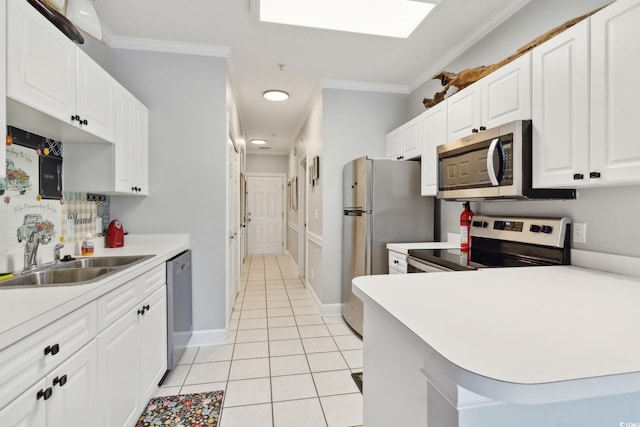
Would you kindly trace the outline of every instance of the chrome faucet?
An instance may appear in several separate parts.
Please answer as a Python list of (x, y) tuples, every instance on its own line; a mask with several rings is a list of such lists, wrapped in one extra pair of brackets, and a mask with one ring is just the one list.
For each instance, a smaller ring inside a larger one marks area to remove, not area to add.
[(54, 246), (54, 263), (57, 264), (61, 262), (61, 249), (64, 248), (64, 244), (60, 243), (59, 243)]
[(41, 231), (32, 231), (29, 237), (26, 242), (25, 246), (24, 259), (24, 271), (35, 269), (37, 266), (37, 251), (40, 243), (45, 244), (49, 243), (51, 237), (45, 234)]

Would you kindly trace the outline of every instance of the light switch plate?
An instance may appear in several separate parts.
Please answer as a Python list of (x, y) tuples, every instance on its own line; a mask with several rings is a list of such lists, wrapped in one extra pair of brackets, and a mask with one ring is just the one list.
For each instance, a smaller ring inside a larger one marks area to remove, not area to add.
[(574, 223), (572, 227), (573, 232), (572, 239), (573, 243), (582, 243), (582, 244), (586, 243), (586, 239), (587, 225), (586, 223)]

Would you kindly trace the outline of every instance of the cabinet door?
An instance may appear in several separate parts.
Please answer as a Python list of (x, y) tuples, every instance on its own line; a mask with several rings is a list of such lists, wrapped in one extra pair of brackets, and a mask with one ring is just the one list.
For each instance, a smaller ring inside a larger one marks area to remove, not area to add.
[(405, 124), (401, 127), (402, 141), (402, 150), (403, 148), (402, 156), (404, 160), (420, 157), (421, 153), (421, 123), (419, 115)]
[(52, 387), (53, 393), (52, 398), (48, 400), (47, 415), (47, 425), (51, 427), (55, 426), (74, 427), (85, 427), (95, 424), (97, 411), (98, 397), (97, 352), (97, 346), (94, 340), (56, 369), (47, 377), (47, 384)]
[(116, 110), (117, 114), (116, 121), (115, 160), (114, 168), (115, 184), (114, 188), (116, 192), (129, 193), (133, 192), (133, 154), (134, 136), (133, 111), (135, 98), (123, 87), (119, 85), (116, 91)]
[(637, 75), (637, 71), (640, 67), (640, 55), (638, 51), (637, 41), (640, 37), (640, 2), (636, 0), (618, 0), (591, 17), (591, 41), (592, 45), (591, 68), (592, 75), (591, 86), (592, 101), (590, 174), (600, 174), (600, 178), (592, 178), (590, 183), (640, 182), (640, 145), (637, 141), (637, 112), (640, 95), (640, 80)]
[(141, 378), (142, 402), (145, 403), (153, 396), (160, 380), (166, 371), (167, 367), (167, 335), (166, 286), (163, 286), (141, 304), (145, 308), (145, 312), (141, 319), (140, 326), (140, 334)]
[(587, 19), (570, 28), (543, 44), (535, 48), (532, 53), (532, 112), (533, 134), (533, 186), (537, 188), (571, 186), (579, 185), (585, 181), (578, 178), (582, 176), (588, 179), (589, 157), (589, 63), (589, 20)]
[(76, 46), (50, 23), (25, 0), (9, 0), (7, 19), (7, 96), (33, 108), (41, 111), (66, 123), (71, 123), (71, 116), (75, 114), (76, 96)]
[[(6, 129), (6, 74), (4, 78), (0, 78), (0, 129)], [(6, 31), (0, 31), (0, 70), (6, 70)], [(0, 179), (6, 177), (6, 144), (0, 144)], [(0, 7), (0, 22), (6, 22), (6, 7)], [(0, 195), (4, 193), (5, 188), (0, 182)]]
[(115, 128), (116, 112), (115, 99), (117, 82), (103, 69), (85, 53), (77, 48), (77, 102), (76, 109), (81, 121), (80, 127), (85, 130), (109, 142), (115, 142)]
[(99, 414), (96, 418), (102, 427), (112, 427), (133, 426), (141, 410), (140, 393), (140, 359), (139, 350), (140, 346), (138, 328), (138, 316), (137, 307), (97, 336), (98, 352), (98, 379), (100, 387), (99, 392)]
[(447, 143), (447, 102), (441, 102), (421, 115), (422, 145), (421, 170), (421, 196), (436, 196), (438, 188), (438, 164), (436, 146)]
[(7, 407), (0, 411), (0, 424), (3, 427), (46, 427), (46, 408), (47, 402), (42, 398), (37, 398), (38, 391), (47, 389), (45, 379), (42, 379), (16, 399), (11, 402)]
[(470, 135), (479, 129), (480, 125), (481, 115), (480, 111), (481, 107), (481, 103), (482, 89), (479, 81), (454, 95), (447, 99), (448, 107), (447, 117), (448, 133), (447, 141), (455, 140)]
[(401, 128), (399, 128), (394, 130), (387, 134), (386, 143), (387, 158), (397, 160), (401, 160), (402, 154), (402, 137)]
[(134, 194), (145, 195), (149, 195), (148, 164), (148, 143), (149, 113), (147, 107), (134, 98), (133, 111), (133, 134), (134, 142), (133, 146), (135, 151), (133, 157), (134, 161), (133, 166), (133, 182), (137, 190)]
[(482, 103), (482, 115), (481, 126), (488, 129), (514, 120), (531, 119), (531, 54), (528, 53), (495, 71), (481, 80), (483, 86)]

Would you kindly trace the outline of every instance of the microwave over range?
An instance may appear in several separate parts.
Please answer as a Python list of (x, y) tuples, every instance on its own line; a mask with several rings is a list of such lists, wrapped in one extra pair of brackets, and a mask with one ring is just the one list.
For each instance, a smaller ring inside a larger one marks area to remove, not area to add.
[(455, 200), (488, 199), (576, 199), (576, 189), (533, 189), (532, 184), (532, 122), (528, 120), (519, 120), (479, 132), (467, 137), (459, 139), (437, 147), (439, 184), (437, 195), (438, 199)]

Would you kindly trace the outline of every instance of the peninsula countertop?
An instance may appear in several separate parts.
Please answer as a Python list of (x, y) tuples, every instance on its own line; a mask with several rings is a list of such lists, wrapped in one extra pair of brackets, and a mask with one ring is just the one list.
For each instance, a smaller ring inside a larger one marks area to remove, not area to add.
[[(523, 403), (545, 400), (553, 397), (533, 397), (540, 392), (563, 393), (570, 398), (587, 397), (591, 395), (640, 391), (640, 309), (640, 279), (571, 266), (491, 269), (469, 272), (366, 276), (353, 279), (355, 294), (367, 304), (375, 303), (384, 309), (440, 356), (454, 382), (495, 399), (507, 395)], [(588, 389), (590, 384), (598, 387), (598, 391)]]

